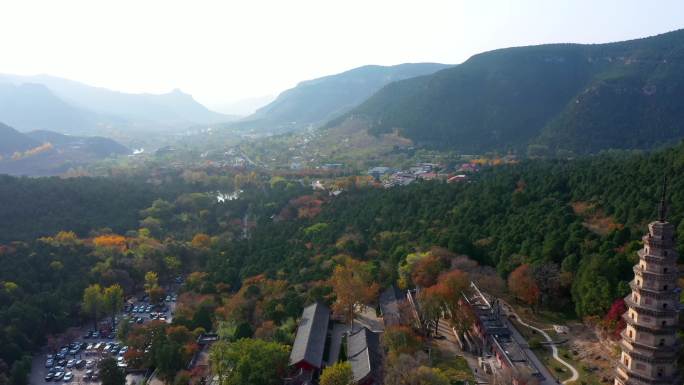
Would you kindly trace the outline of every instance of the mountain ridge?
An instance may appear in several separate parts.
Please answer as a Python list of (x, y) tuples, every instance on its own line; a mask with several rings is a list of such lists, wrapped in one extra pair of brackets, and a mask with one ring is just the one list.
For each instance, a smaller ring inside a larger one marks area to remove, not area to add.
[[(210, 110), (195, 100), (192, 96), (177, 89), (163, 94), (142, 93), (138, 94), (115, 91), (49, 75), (22, 76), (18, 75), (0, 74), (0, 119), (20, 130), (25, 131), (40, 129), (61, 131), (67, 133), (98, 133), (97, 126), (137, 127), (156, 126), (186, 127), (197, 124), (210, 124), (234, 120), (236, 117), (218, 113)], [(30, 95), (22, 95), (16, 91), (28, 87), (41, 87), (43, 94), (50, 93), (52, 98), (51, 102), (43, 95), (44, 104), (31, 103)], [(56, 117), (43, 122), (32, 122), (29, 117), (45, 115), (45, 110), (58, 112), (63, 115), (70, 116), (77, 123)], [(22, 111), (13, 111), (10, 105), (17, 100), (25, 100)]]
[[(395, 130), (417, 143), (430, 147), (455, 149), (462, 152), (508, 151), (529, 152), (534, 155), (591, 153), (610, 148), (652, 148), (684, 137), (683, 113), (675, 101), (684, 99), (684, 80), (680, 74), (684, 72), (684, 29), (659, 35), (616, 43), (588, 44), (563, 43), (498, 49), (474, 55), (462, 64), (424, 76), (389, 83), (354, 109), (324, 125), (329, 129), (352, 117), (369, 123), (369, 132), (376, 135)], [(627, 132), (631, 134), (628, 139), (620, 138)]]
[(339, 73), (302, 81), (294, 87), (280, 93), (274, 101), (260, 108), (253, 114), (238, 122), (231, 124), (231, 128), (277, 132), (286, 132), (321, 125), (331, 119), (351, 109), (366, 99), (384, 85), (396, 80), (408, 78), (434, 72), (440, 69), (446, 68), (451, 65), (436, 63), (406, 63), (392, 66), (366, 65)]

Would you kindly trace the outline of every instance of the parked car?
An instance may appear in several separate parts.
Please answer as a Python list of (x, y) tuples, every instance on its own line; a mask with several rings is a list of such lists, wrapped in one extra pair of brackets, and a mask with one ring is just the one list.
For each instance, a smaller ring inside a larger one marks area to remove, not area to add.
[(50, 373), (48, 372), (45, 377), (46, 378), (44, 378), (46, 382), (52, 381), (52, 380), (54, 377), (54, 373)]
[(70, 359), (66, 364), (66, 368), (73, 368), (75, 366), (76, 360), (74, 359)]
[(121, 368), (126, 368), (127, 366), (127, 364), (123, 357), (124, 356), (121, 356), (117, 358), (117, 366)]
[(48, 359), (45, 364), (46, 369), (47, 368), (52, 368), (50, 367), (54, 366), (54, 360), (52, 359)]
[(65, 359), (59, 359), (61, 360), (57, 361), (58, 366), (63, 367), (67, 364), (67, 360)]
[(82, 359), (78, 359), (80, 360), (76, 361), (75, 366), (76, 368), (81, 369), (85, 367), (86, 361)]
[(65, 374), (63, 371), (59, 371), (61, 372), (56, 372), (53, 378), (53, 380), (57, 381), (62, 380)]
[(94, 372), (91, 377), (91, 380), (94, 381), (98, 381), (99, 379), (99, 374), (98, 372)]
[(63, 378), (64, 382), (68, 382), (72, 380), (73, 378), (73, 373), (71, 372), (67, 372), (64, 376)]
[(91, 379), (94, 372), (94, 371), (90, 369), (86, 371), (84, 375), (84, 379), (87, 380)]
[(90, 369), (94, 367), (95, 366), (95, 362), (92, 360), (87, 360), (85, 366), (88, 369)]

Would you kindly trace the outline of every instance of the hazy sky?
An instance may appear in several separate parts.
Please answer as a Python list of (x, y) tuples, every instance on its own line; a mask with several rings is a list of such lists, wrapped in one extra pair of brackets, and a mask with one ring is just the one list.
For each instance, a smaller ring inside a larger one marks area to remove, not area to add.
[(188, 1), (124, 0), (0, 0), (0, 73), (30, 74), (47, 73), (121, 91), (162, 93), (177, 87), (192, 94), (200, 101), (212, 105), (244, 98), (278, 93), (302, 80), (339, 72), (366, 64), (393, 64), (424, 61), (459, 63), (476, 53), (496, 48), (553, 42), (605, 42), (647, 36), (684, 27), (684, 1), (638, 0), (519, 0), (515, 1), (475, 0), (414, 1), (388, 0), (301, 1), (297, 0)]

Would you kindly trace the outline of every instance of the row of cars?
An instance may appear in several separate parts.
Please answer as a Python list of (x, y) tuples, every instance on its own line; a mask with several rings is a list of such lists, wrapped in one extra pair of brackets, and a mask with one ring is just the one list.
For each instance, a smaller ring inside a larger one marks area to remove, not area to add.
[(69, 368), (67, 369), (75, 368), (79, 369), (88, 368), (92, 368), (95, 362), (91, 360), (77, 359), (68, 359), (70, 360), (53, 358), (52, 359), (53, 355), (48, 355), (48, 358), (46, 362), (46, 368)]
[(101, 331), (90, 329), (92, 330), (87, 331), (83, 337), (85, 339), (97, 339), (101, 338), (114, 339), (115, 337), (114, 333), (110, 331), (106, 330), (101, 330)]
[(87, 346), (85, 350), (85, 354), (88, 355), (96, 354), (99, 355), (115, 355), (121, 357), (128, 351), (128, 347), (123, 345), (118, 342), (99, 342), (95, 343), (92, 343)]
[(149, 299), (146, 295), (142, 298), (140, 303), (127, 304), (123, 310), (125, 318), (130, 325), (135, 323), (140, 324), (144, 323), (146, 319), (145, 315), (149, 315), (149, 320), (155, 320), (166, 321), (169, 310), (169, 306), (165, 303), (177, 300), (177, 294), (168, 294), (163, 303), (155, 305), (148, 303)]
[[(74, 373), (68, 369), (87, 369), (84, 379), (89, 380), (98, 380), (99, 374), (95, 369), (96, 364), (95, 360), (71, 359), (67, 361), (63, 359), (56, 362), (56, 364), (49, 366), (49, 370), (45, 377), (45, 382), (56, 381), (70, 382), (74, 377)], [(50, 360), (55, 360), (48, 354), (48, 362), (45, 363), (47, 368)]]

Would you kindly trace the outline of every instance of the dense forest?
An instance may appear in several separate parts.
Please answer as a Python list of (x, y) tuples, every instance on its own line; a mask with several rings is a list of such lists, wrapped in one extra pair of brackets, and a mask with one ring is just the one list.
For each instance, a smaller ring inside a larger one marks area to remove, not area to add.
[[(171, 330), (182, 334), (180, 341), (191, 341), (189, 334), (214, 329), (228, 340), (254, 336), (269, 341), (272, 352), (282, 352), (281, 344), (290, 344), (301, 306), (314, 300), (333, 302), (337, 294), (330, 278), (343, 266), (356, 266), (368, 282), (406, 286), (434, 283), (434, 278), (415, 272), (433, 262), (443, 270), (445, 256), (465, 255), (482, 266), (490, 266), (500, 280), (525, 265), (541, 292), (530, 304), (580, 317), (603, 317), (616, 299), (626, 294), (640, 238), (647, 223), (655, 218), (664, 177), (669, 176), (669, 220), (677, 226), (679, 249), (684, 251), (684, 146), (653, 153), (612, 153), (576, 160), (532, 160), (484, 169), (465, 183), (419, 182), (391, 189), (371, 188), (363, 177), (345, 177), (338, 182), (345, 192), (338, 196), (311, 191), (310, 180), (238, 171), (229, 173), (194, 171), (152, 177), (47, 179), (3, 178), (0, 184), (0, 217), (4, 217), (0, 250), (0, 364), (0, 383), (25, 384), (26, 358), (58, 332), (89, 317), (79, 307), (84, 289), (91, 284), (120, 285), (127, 295), (141, 291), (150, 271), (163, 283), (180, 274), (187, 276)], [(239, 191), (237, 199), (218, 202), (215, 191)], [(124, 332), (133, 345), (144, 329)], [(183, 367), (165, 367), (170, 380)]]

